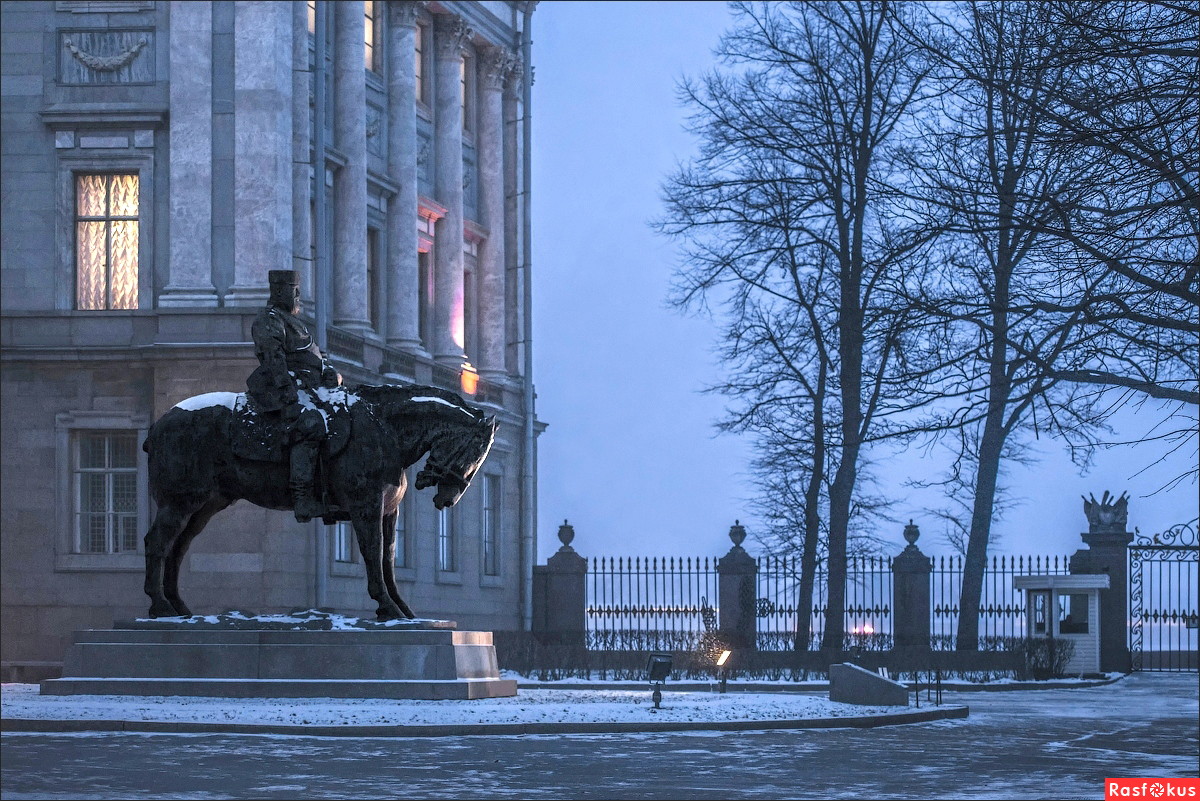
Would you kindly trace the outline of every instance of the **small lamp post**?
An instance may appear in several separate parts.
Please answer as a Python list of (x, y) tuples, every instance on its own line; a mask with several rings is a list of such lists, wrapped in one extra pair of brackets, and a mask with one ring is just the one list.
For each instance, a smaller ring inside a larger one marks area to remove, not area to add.
[(648, 680), (653, 689), (652, 699), (656, 710), (661, 708), (661, 702), (662, 698), (661, 689), (670, 673), (673, 665), (673, 655), (668, 652), (652, 652), (649, 656), (647, 668)]
[(723, 694), (727, 692), (727, 669), (725, 666), (731, 654), (731, 650), (723, 650), (716, 662), (716, 664), (720, 670), (721, 679), (720, 680), (720, 688), (719, 692)]

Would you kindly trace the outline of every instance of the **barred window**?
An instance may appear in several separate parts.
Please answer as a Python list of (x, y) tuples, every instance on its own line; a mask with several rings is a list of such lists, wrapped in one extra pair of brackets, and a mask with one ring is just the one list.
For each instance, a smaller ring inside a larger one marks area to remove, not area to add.
[(77, 431), (74, 436), (72, 461), (74, 482), (76, 551), (82, 553), (124, 553), (137, 551), (138, 526), (137, 436), (135, 432), (113, 431)]
[(138, 305), (139, 179), (137, 174), (76, 174), (76, 308), (84, 310), (136, 309)]
[(345, 521), (340, 521), (333, 525), (332, 539), (333, 543), (334, 561), (344, 563), (355, 563), (359, 562), (356, 538), (352, 523)]
[(438, 512), (438, 569), (443, 572), (456, 572), (457, 568), (455, 550), (453, 516), (450, 508), (444, 508)]
[(499, 538), (501, 515), (501, 481), (498, 475), (485, 475), (483, 485), (483, 518), (482, 522), (483, 560), (483, 574), (489, 576), (499, 576)]

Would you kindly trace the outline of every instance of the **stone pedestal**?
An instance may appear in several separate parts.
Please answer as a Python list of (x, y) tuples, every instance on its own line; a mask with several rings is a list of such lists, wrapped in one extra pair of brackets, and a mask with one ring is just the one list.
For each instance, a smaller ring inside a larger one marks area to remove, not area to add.
[(430, 700), (516, 696), (516, 681), (500, 679), (491, 632), (455, 631), (451, 622), (432, 621), (415, 624), (322, 630), (250, 620), (238, 625), (204, 624), (202, 617), (197, 623), (184, 620), (134, 621), (110, 630), (78, 631), (65, 659), (62, 678), (41, 682), (42, 694), (180, 695), (226, 697), (312, 697), (413, 699)]
[(533, 611), (532, 630), (539, 640), (546, 644), (584, 645), (586, 632), (586, 585), (587, 559), (576, 552), (570, 544), (574, 537), (573, 527), (565, 520), (558, 533), (562, 546), (547, 562), (546, 566), (533, 566)]
[(910, 520), (903, 533), (909, 545), (892, 561), (893, 581), (893, 615), (894, 649), (925, 652), (931, 649), (930, 583), (931, 563), (929, 557), (922, 553), (916, 545), (916, 541), (919, 537), (919, 528)]
[(1099, 592), (1100, 638), (1100, 671), (1129, 673), (1132, 668), (1131, 657), (1128, 645), (1129, 594), (1128, 581), (1128, 548), (1133, 539), (1133, 534), (1127, 531), (1127, 496), (1123, 494), (1112, 501), (1106, 491), (1099, 503), (1094, 497), (1084, 500), (1084, 510), (1089, 522), (1089, 531), (1080, 535), (1088, 548), (1078, 550), (1070, 560), (1070, 572), (1074, 574), (1106, 574), (1109, 578), (1109, 587)]
[(728, 533), (734, 545), (717, 563), (719, 606), (719, 632), (724, 646), (734, 650), (752, 650), (756, 648), (756, 599), (757, 561), (747, 553), (741, 545), (746, 536), (745, 530), (737, 520)]

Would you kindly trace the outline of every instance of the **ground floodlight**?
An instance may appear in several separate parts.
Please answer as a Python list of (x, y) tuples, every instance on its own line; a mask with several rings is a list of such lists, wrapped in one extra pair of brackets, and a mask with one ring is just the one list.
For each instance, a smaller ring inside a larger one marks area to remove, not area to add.
[(648, 681), (653, 687), (652, 698), (655, 710), (661, 708), (661, 688), (672, 670), (673, 656), (670, 652), (652, 652), (649, 656), (647, 668)]
[(673, 662), (673, 655), (670, 653), (665, 653), (656, 652), (650, 654), (647, 667), (649, 684), (663, 684), (672, 670)]

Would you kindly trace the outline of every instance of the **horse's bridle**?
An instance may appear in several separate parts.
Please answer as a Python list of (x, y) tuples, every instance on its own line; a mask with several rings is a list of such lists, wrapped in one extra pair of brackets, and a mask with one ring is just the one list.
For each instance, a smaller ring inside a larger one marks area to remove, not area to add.
[(431, 464), (427, 461), (426, 466), (416, 474), (415, 486), (418, 490), (431, 486), (439, 486), (443, 484), (448, 484), (465, 491), (469, 485), (465, 478), (452, 470), (435, 464)]

